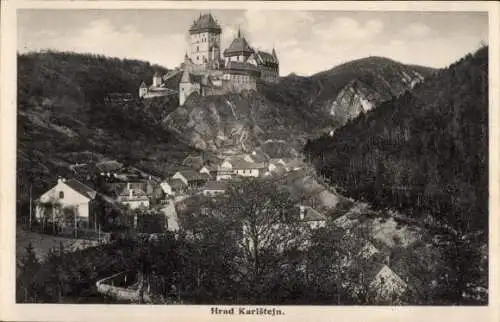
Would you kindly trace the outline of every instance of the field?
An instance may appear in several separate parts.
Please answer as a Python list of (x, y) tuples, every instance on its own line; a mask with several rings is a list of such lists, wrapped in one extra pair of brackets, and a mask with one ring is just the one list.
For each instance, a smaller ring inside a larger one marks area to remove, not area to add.
[(49, 252), (52, 247), (58, 249), (62, 242), (62, 245), (66, 251), (76, 251), (74, 250), (95, 246), (98, 241), (93, 241), (63, 237), (37, 233), (24, 230), (18, 227), (16, 230), (16, 258), (18, 262), (24, 256), (25, 250), (29, 243), (31, 242), (34, 248), (36, 254), (39, 260), (43, 260)]

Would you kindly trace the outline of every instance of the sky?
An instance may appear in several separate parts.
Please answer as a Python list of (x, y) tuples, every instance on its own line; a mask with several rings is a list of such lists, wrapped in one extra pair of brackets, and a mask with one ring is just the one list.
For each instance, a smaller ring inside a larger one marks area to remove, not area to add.
[[(344, 62), (369, 56), (382, 56), (404, 63), (440, 68), (445, 67), (488, 42), (488, 16), (486, 12), (393, 12), (269, 10), (265, 11), (247, 10), (211, 10), (212, 15), (217, 19), (222, 28), (222, 47), (226, 48), (235, 36), (239, 26), (252, 47), (270, 52), (274, 46), (279, 57), (281, 77), (293, 73), (306, 76), (331, 68)], [(17, 48), (20, 53), (50, 49), (62, 51), (89, 52), (115, 57), (146, 60), (173, 69), (181, 63), (187, 48), (188, 29), (195, 18), (208, 11), (168, 9), (143, 10), (111, 9), (88, 10), (78, 9), (24, 9), (18, 11), (17, 34)]]

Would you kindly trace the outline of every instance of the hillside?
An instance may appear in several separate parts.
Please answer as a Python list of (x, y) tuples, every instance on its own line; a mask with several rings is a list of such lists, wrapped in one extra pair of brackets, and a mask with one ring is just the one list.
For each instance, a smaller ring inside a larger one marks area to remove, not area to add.
[(282, 78), (280, 84), (261, 89), (263, 93), (272, 101), (281, 103), (288, 106), (300, 106), (318, 117), (317, 123), (320, 127), (337, 128), (345, 124), (349, 120), (355, 117), (361, 112), (366, 112), (382, 102), (390, 99), (403, 93), (434, 73), (433, 69), (421, 66), (407, 65), (383, 57), (369, 57), (345, 63), (323, 72), (315, 74), (310, 77), (303, 77), (292, 75)]
[(295, 148), (285, 154), (293, 154), (300, 150), (308, 137), (313, 137), (333, 128), (337, 128), (360, 113), (372, 109), (375, 105), (399, 95), (433, 73), (432, 69), (416, 66), (409, 66), (384, 58), (370, 57), (344, 64), (325, 72), (308, 77), (292, 75), (282, 78), (279, 84), (259, 84), (257, 92), (250, 92), (220, 96), (204, 97), (194, 96), (189, 99), (185, 106), (180, 107), (164, 121), (165, 125), (184, 139), (189, 144), (198, 148), (215, 151), (220, 149), (247, 150), (263, 144), (281, 150), (288, 144)]
[(462, 234), (478, 232), (487, 238), (488, 219), (488, 48), (482, 48), (473, 55), (468, 55), (448, 68), (440, 71), (423, 83), (398, 98), (383, 103), (375, 109), (358, 117), (336, 132), (333, 137), (324, 137), (308, 143), (305, 150), (314, 159), (318, 169), (353, 198), (369, 201), (381, 208), (388, 207), (397, 208), (415, 218), (429, 214), (435, 220), (447, 225)]
[(164, 68), (140, 61), (108, 58), (102, 56), (53, 52), (18, 55), (18, 195), (22, 202), (28, 198), (29, 183), (33, 184), (33, 193), (35, 197), (54, 182), (57, 175), (70, 175), (68, 166), (73, 163), (82, 163), (105, 159), (117, 159), (137, 166), (154, 174), (160, 174), (182, 160), (186, 154), (193, 151), (190, 147), (182, 143), (161, 125), (161, 121), (177, 104), (176, 98), (161, 98), (146, 102), (134, 100), (125, 102), (105, 103), (106, 94), (116, 92), (131, 92), (134, 96), (141, 81), (150, 79), (155, 71), (166, 72)]

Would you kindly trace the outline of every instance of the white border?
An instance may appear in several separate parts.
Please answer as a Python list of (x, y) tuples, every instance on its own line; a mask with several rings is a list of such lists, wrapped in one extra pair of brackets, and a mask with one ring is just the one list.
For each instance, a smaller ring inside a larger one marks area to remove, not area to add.
[[(341, 2), (277, 2), (213, 1), (207, 2), (117, 1), (14, 1), (2, 1), (1, 38), (1, 96), (0, 157), (1, 161), (0, 176), (0, 215), (1, 239), (0, 320), (31, 321), (43, 321), (142, 320), (146, 321), (187, 320), (199, 319), (204, 320), (272, 318), (277, 321), (310, 319), (341, 322), (366, 321), (500, 321), (500, 294), (498, 289), (500, 236), (498, 209), (500, 198), (498, 187), (499, 172), (497, 167), (499, 154), (498, 145), (499, 78), (500, 4), (493, 2), (431, 2), (427, 1), (405, 2), (363, 2), (359, 1)], [(345, 11), (349, 10), (380, 11), (488, 11), (490, 26), (489, 42), (490, 56), (490, 115), (490, 231), (489, 256), (490, 270), (489, 306), (485, 307), (386, 307), (364, 306), (281, 306), (287, 315), (270, 317), (260, 316), (212, 316), (209, 312), (210, 306), (147, 306), (125, 305), (91, 305), (15, 304), (15, 215), (16, 119), (16, 8), (87, 9), (244, 9), (328, 10)]]

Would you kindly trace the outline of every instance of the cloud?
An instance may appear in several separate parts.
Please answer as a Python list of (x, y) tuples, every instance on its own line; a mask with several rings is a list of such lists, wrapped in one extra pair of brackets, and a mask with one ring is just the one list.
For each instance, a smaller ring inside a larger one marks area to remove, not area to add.
[(431, 34), (432, 30), (429, 26), (425, 24), (420, 22), (415, 22), (417, 23), (412, 23), (407, 26), (403, 29), (402, 28), (401, 33), (403, 36), (416, 37), (423, 37), (427, 36)]
[(32, 41), (21, 45), (21, 50), (24, 48), (31, 50), (46, 49), (52, 49), (64, 51), (87, 52), (122, 58), (134, 58), (147, 60), (151, 62), (172, 67), (172, 62), (176, 62), (175, 65), (181, 62), (186, 46), (186, 42), (185, 35), (180, 33), (163, 33), (146, 34), (139, 31), (134, 25), (116, 26), (106, 19), (95, 19), (78, 29), (75, 29), (67, 33), (58, 33), (48, 30), (44, 30), (39, 33), (44, 35), (43, 43), (37, 43)]
[(361, 23), (354, 19), (349, 17), (339, 17), (334, 19), (330, 22), (326, 22), (319, 24), (313, 29), (312, 34), (317, 37), (316, 41), (338, 41), (353, 42), (368, 41), (375, 37), (383, 31), (384, 25), (382, 21), (374, 19)]

